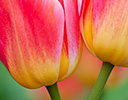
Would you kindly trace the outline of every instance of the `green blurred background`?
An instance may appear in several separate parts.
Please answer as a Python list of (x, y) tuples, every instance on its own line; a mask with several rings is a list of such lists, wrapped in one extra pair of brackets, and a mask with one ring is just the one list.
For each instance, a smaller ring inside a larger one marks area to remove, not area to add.
[(2, 63), (0, 61), (0, 100), (37, 100), (35, 99), (34, 98), (31, 94), (30, 90), (24, 88), (14, 81), (12, 77), (11, 77), (9, 73)]

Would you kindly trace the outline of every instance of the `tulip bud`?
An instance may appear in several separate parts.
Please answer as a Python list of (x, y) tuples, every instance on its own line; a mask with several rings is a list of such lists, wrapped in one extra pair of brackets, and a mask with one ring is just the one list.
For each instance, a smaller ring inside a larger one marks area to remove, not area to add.
[[(82, 41), (79, 28), (79, 16), (77, 4), (77, 0), (59, 0), (61, 1), (55, 0), (1, 0), (0, 3), (0, 59), (6, 67), (13, 78), (21, 85), (28, 88), (38, 88), (42, 86), (46, 86), (51, 85), (58, 81), (60, 81), (68, 77), (75, 69), (79, 61), (82, 49)], [(70, 6), (68, 5), (70, 2)]]

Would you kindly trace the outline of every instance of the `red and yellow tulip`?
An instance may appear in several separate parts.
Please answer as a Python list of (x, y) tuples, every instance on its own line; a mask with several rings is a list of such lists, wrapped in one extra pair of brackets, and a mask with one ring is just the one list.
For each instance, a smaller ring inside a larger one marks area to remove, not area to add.
[(128, 0), (83, 0), (83, 6), (81, 12), (81, 20), (80, 25), (82, 33), (83, 38), (86, 45), (88, 49), (92, 54), (100, 59), (105, 62), (108, 62), (114, 65), (119, 66), (128, 66)]
[(13, 78), (21, 85), (28, 88), (37, 88), (54, 84), (55, 82), (60, 81), (68, 77), (75, 69), (79, 61), (82, 49), (82, 41), (80, 33), (79, 24), (79, 16), (77, 0), (0, 0), (0, 59), (4, 64)]

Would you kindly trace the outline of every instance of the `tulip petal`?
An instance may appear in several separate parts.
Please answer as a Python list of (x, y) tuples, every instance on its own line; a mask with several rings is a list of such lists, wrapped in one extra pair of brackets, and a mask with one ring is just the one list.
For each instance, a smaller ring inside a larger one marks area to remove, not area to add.
[(80, 15), (82, 4), (83, 0), (77, 0), (78, 2), (78, 9)]
[(0, 0), (0, 58), (1, 60), (6, 66), (13, 78), (20, 84), (25, 87), (30, 88), (37, 88), (45, 85), (51, 85), (55, 83), (57, 81), (59, 73), (60, 60), (62, 47), (63, 37), (64, 17), (63, 13), (64, 13), (62, 8), (58, 0)]
[[(59, 74), (60, 78), (59, 76), (59, 81), (65, 79), (63, 78), (67, 78), (75, 69), (80, 59), (81, 54), (82, 50), (82, 41), (80, 33), (79, 24), (79, 17), (78, 4), (77, 0), (60, 0), (61, 3), (63, 7), (65, 14), (65, 20), (64, 37), (63, 50), (62, 50), (60, 71), (61, 70)], [(69, 67), (62, 67), (66, 65)], [(65, 62), (63, 62), (64, 60), (65, 58)], [(63, 64), (64, 63), (66, 64)]]
[(91, 53), (94, 55), (95, 55), (93, 48), (93, 44), (94, 30), (93, 23), (94, 25), (93, 20), (93, 5), (92, 7), (93, 3), (93, 0), (83, 0), (82, 4), (83, 4), (81, 9), (81, 13), (80, 26), (84, 42), (86, 45), (86, 46), (90, 52)]
[(120, 66), (124, 66), (127, 64), (128, 64), (128, 28), (128, 0), (93, 0), (94, 2), (93, 9), (94, 7), (94, 25), (95, 29), (94, 36), (94, 50), (97, 57), (104, 61), (109, 62), (115, 65)]

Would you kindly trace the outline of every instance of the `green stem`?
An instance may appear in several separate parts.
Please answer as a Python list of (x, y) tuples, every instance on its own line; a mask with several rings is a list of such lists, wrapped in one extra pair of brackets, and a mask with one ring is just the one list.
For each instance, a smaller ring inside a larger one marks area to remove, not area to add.
[(47, 89), (49, 93), (52, 100), (61, 100), (61, 99), (58, 88), (57, 83), (54, 84), (50, 86), (46, 86)]
[(103, 91), (104, 87), (111, 72), (114, 67), (115, 66), (109, 63), (103, 62), (103, 64), (99, 75), (94, 87), (90, 95), (89, 100), (99, 100)]

